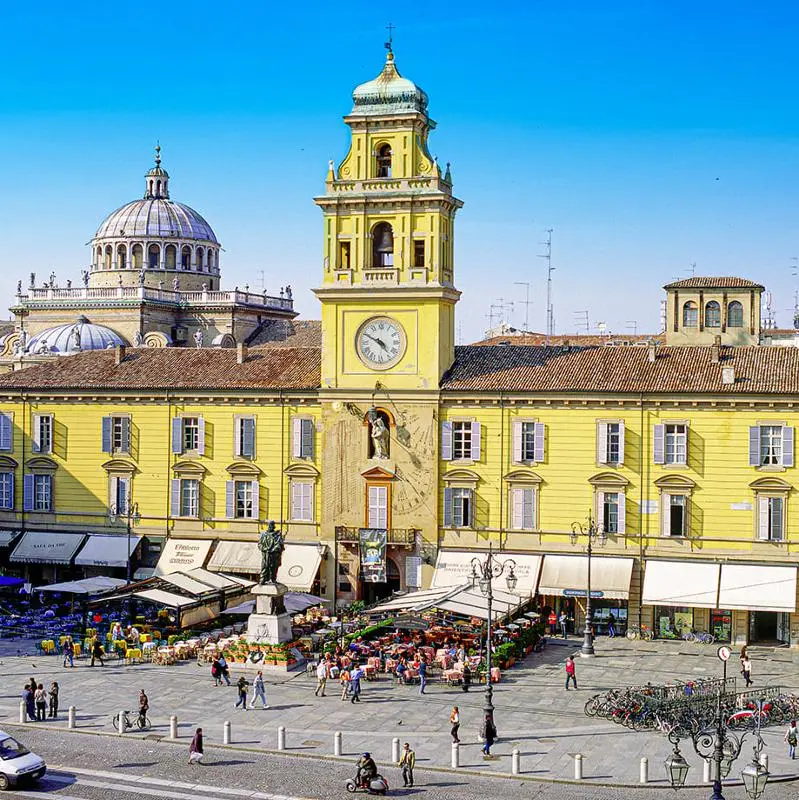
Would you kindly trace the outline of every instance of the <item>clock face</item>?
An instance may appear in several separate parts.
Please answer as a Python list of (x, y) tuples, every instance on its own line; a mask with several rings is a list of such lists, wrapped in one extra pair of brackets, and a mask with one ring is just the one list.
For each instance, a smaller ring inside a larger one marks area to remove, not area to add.
[(356, 350), (362, 362), (372, 369), (381, 370), (387, 369), (396, 364), (403, 357), (406, 347), (406, 339), (405, 332), (401, 325), (391, 318), (380, 316), (368, 320), (361, 325), (356, 336)]

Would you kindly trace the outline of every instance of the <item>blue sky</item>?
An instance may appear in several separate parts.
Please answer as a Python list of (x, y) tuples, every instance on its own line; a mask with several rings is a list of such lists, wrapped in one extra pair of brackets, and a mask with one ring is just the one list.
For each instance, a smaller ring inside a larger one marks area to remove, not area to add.
[(799, 255), (799, 110), (796, 75), (799, 5), (785, 2), (546, 2), (473, 3), (376, 12), (374, 3), (178, 3), (153, 5), (84, 2), (67, 6), (46, 0), (29, 9), (18, 3), (3, 10), (6, 33), (0, 55), (0, 148), (4, 155), (0, 217), (5, 257), (0, 276), (0, 304), (10, 305), (16, 281), (34, 272), (76, 278), (90, 256), (85, 245), (106, 213), (141, 194), (155, 141), (160, 140), (174, 198), (194, 206), (211, 223), (224, 247), (223, 284), (261, 286), (261, 270), (268, 289), (291, 282), (302, 316), (319, 318), (311, 291), (321, 276), (321, 215), (310, 199), (322, 191), (328, 158), (344, 157), (352, 88), (381, 71), (386, 23), (394, 23), (397, 67), (429, 93), (431, 116), (439, 123), (430, 144), (442, 163), (451, 160), (456, 194), (465, 201), (456, 230), (456, 282), (464, 293), (457, 315), (460, 341), (480, 338), (492, 303), (516, 300), (508, 321), (522, 324), (524, 291), (515, 281), (531, 282), (530, 326), (541, 331), (545, 324), (544, 231), (553, 227), (554, 304), (557, 330), (575, 332), (576, 312), (588, 311), (592, 332), (600, 320), (615, 332), (658, 329), (662, 283), (691, 274), (736, 274), (762, 281), (771, 290), (778, 324), (789, 326), (796, 285), (791, 266)]

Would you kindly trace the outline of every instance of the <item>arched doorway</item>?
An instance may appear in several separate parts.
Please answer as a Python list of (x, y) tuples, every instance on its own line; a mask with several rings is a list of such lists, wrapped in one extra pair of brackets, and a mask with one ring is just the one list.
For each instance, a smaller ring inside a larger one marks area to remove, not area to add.
[(362, 587), (361, 598), (367, 606), (389, 597), (394, 593), (401, 589), (401, 580), (399, 568), (393, 557), (387, 555), (386, 560), (386, 582), (380, 583), (362, 582)]

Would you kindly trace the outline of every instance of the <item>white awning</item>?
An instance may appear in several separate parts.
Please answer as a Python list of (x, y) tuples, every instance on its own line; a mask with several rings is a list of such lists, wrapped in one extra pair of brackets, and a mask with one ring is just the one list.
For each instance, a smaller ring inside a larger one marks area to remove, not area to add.
[(225, 576), (200, 568), (188, 570), (183, 574), (202, 582), (215, 589), (226, 589), (241, 585), (240, 581), (235, 579), (231, 576)]
[(445, 587), (440, 589), (432, 589), (410, 592), (391, 599), (375, 607), (369, 609), (369, 614), (403, 610), (422, 610), (432, 607), (436, 601), (440, 601), (444, 597), (452, 592), (454, 587)]
[(169, 538), (165, 545), (155, 570), (155, 575), (164, 575), (178, 571), (184, 571), (203, 566), (212, 544), (211, 540)]
[(721, 569), (721, 576), (718, 607), (724, 609), (763, 610), (782, 612), (792, 612), (796, 611), (797, 569), (792, 566), (778, 566), (731, 564), (722, 564)]
[(175, 586), (196, 596), (206, 594), (211, 591), (215, 591), (214, 587), (199, 581), (182, 573), (175, 572), (164, 576), (159, 576), (159, 579), (165, 583)]
[(24, 535), (11, 554), (9, 560), (14, 562), (35, 563), (47, 563), (68, 565), (85, 538), (85, 534), (79, 533), (32, 531), (28, 531)]
[[(584, 555), (553, 555), (547, 554), (544, 559), (544, 564), (538, 589), (539, 595), (549, 595), (585, 597), (587, 589), (588, 571), (588, 557)], [(591, 557), (591, 596), (595, 598), (628, 599), (633, 565), (633, 558), (607, 557)]]
[[(319, 545), (315, 543), (304, 544), (294, 543), (286, 543), (277, 575), (277, 582), (285, 584), (291, 591), (309, 592), (316, 578), (322, 558)], [(258, 575), (261, 569), (261, 555), (256, 542), (234, 541), (220, 541), (208, 564), (208, 569), (223, 572), (236, 572)]]
[(210, 559), (208, 565), (208, 570), (217, 571), (237, 572), (251, 574), (259, 574), (261, 567), (261, 555), (256, 542), (246, 541), (220, 541)]
[(127, 584), (125, 580), (110, 577), (100, 576), (95, 577), (72, 581), (35, 587), (34, 591), (60, 592), (60, 593), (88, 595), (101, 594)]
[[(488, 554), (486, 550), (475, 550), (461, 551), (439, 550), (431, 587), (440, 588), (460, 586), (472, 580), (472, 559), (477, 558), (483, 562)], [(514, 592), (522, 596), (529, 596), (535, 593), (542, 560), (541, 555), (521, 554), (495, 550), (493, 554), (499, 562), (510, 560), (515, 561), (514, 572), (518, 582)]]
[(135, 536), (130, 536), (130, 547), (128, 552), (128, 537), (124, 535), (112, 535), (90, 534), (88, 540), (75, 559), (75, 565), (91, 566), (127, 567), (128, 557), (134, 552), (140, 541), (141, 537)]
[(177, 608), (197, 602), (196, 598), (189, 598), (165, 591), (156, 589), (151, 589), (133, 593), (132, 597), (137, 597), (153, 601), (162, 605), (170, 607)]
[(720, 565), (716, 563), (701, 563), (685, 561), (667, 561), (647, 560), (645, 571), (642, 604), (653, 605), (688, 607), (718, 608), (718, 594)]
[(0, 547), (8, 547), (13, 539), (21, 532), (15, 531), (2, 530), (0, 533)]

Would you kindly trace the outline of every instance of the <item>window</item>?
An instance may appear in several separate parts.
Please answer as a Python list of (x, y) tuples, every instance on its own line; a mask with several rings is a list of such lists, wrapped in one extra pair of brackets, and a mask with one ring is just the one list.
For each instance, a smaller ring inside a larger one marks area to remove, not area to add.
[(671, 465), (678, 464), (687, 464), (688, 426), (684, 423), (655, 424), (653, 441), (654, 453), (654, 463)]
[(199, 455), (203, 455), (205, 447), (205, 426), (203, 417), (180, 417), (172, 419), (172, 452), (178, 454), (189, 452), (195, 452)]
[(545, 436), (543, 424), (530, 421), (514, 420), (512, 426), (513, 450), (513, 461), (519, 463), (542, 462), (544, 458), (544, 444)]
[(782, 426), (760, 426), (760, 463), (763, 465), (779, 465), (782, 461)]
[(535, 490), (532, 488), (511, 488), (510, 493), (511, 527), (515, 530), (534, 530), (535, 526)]
[(197, 450), (199, 441), (199, 429), (198, 418), (183, 418), (183, 452)]
[(597, 463), (617, 465), (624, 463), (624, 422), (609, 422), (599, 421), (597, 431)]
[(601, 516), (603, 528), (606, 533), (619, 533), (619, 517), (620, 497), (624, 497), (616, 492), (606, 492), (602, 493)]
[(759, 516), (758, 523), (758, 536), (759, 540), (782, 541), (784, 538), (784, 519), (785, 501), (783, 497), (772, 497), (758, 496), (758, 503)]
[(377, 177), (387, 178), (392, 176), (392, 152), (389, 144), (384, 144), (377, 150)]
[(445, 526), (458, 528), (467, 527), (472, 527), (473, 523), (473, 490), (469, 488), (449, 488), (445, 490)]
[(794, 427), (780, 424), (770, 424), (750, 427), (749, 436), (749, 466), (769, 466), (792, 467), (794, 463)]
[(235, 455), (240, 457), (253, 458), (255, 455), (255, 417), (242, 417), (235, 420)]
[(13, 415), (10, 413), (0, 413), (0, 451), (13, 451)]
[(339, 563), (338, 574), (339, 578), (338, 587), (338, 591), (341, 592), (348, 593), (352, 591), (352, 587), (349, 581), (350, 568), (348, 563)]
[(366, 527), (370, 528), (385, 529), (388, 527), (388, 485), (367, 485), (367, 518)]
[(253, 490), (253, 485), (251, 481), (235, 481), (235, 517), (241, 519), (251, 519), (254, 517)]
[(181, 268), (184, 270), (190, 270), (191, 266), (191, 250), (188, 246), (184, 246), (181, 251)]
[(148, 264), (151, 269), (155, 269), (159, 267), (160, 253), (160, 249), (158, 245), (152, 243), (148, 250)]
[(231, 519), (259, 519), (259, 484), (257, 480), (228, 480), (226, 484), (226, 518)]
[(347, 241), (348, 242), (341, 242), (339, 246), (339, 269), (350, 269), (351, 251), (351, 243)]
[(53, 445), (53, 415), (33, 415), (34, 426), (33, 435), (34, 439), (33, 446), (33, 451), (39, 453), (52, 453)]
[(50, 512), (52, 509), (52, 476), (48, 474), (40, 475), (38, 474), (33, 476), (33, 507), (31, 510), (39, 512)]
[(111, 476), (109, 486), (109, 510), (118, 515), (122, 515), (127, 514), (130, 494), (130, 479), (126, 477)]
[(727, 325), (729, 327), (743, 327), (743, 307), (741, 303), (737, 301), (732, 301), (728, 304)]
[(662, 494), (663, 532), (665, 536), (687, 536), (687, 511), (688, 499), (686, 495), (674, 494)]
[(179, 516), (196, 518), (199, 513), (199, 481), (195, 479), (179, 479), (180, 490), (179, 505)]
[(130, 453), (130, 418), (125, 416), (113, 416), (102, 418), (102, 451), (106, 453)]
[(715, 301), (709, 301), (705, 307), (705, 327), (710, 328), (716, 328), (721, 326), (721, 309), (719, 303)]
[(14, 472), (0, 472), (0, 509), (9, 510), (14, 508)]
[(303, 458), (312, 459), (314, 455), (314, 420), (309, 418), (295, 418), (292, 420), (293, 432), (292, 456), (295, 458)]
[(413, 261), (414, 267), (425, 267), (425, 240), (414, 240), (413, 244), (414, 246)]
[(312, 522), (314, 519), (313, 507), (314, 491), (314, 484), (310, 482), (296, 481), (291, 482), (291, 519), (297, 521)]
[(690, 327), (694, 328), (698, 326), (698, 309), (696, 303), (690, 301), (683, 304), (683, 327)]
[(393, 267), (393, 257), (394, 253), (393, 238), (393, 231), (391, 225), (383, 221), (374, 227), (373, 232), (373, 267)]

